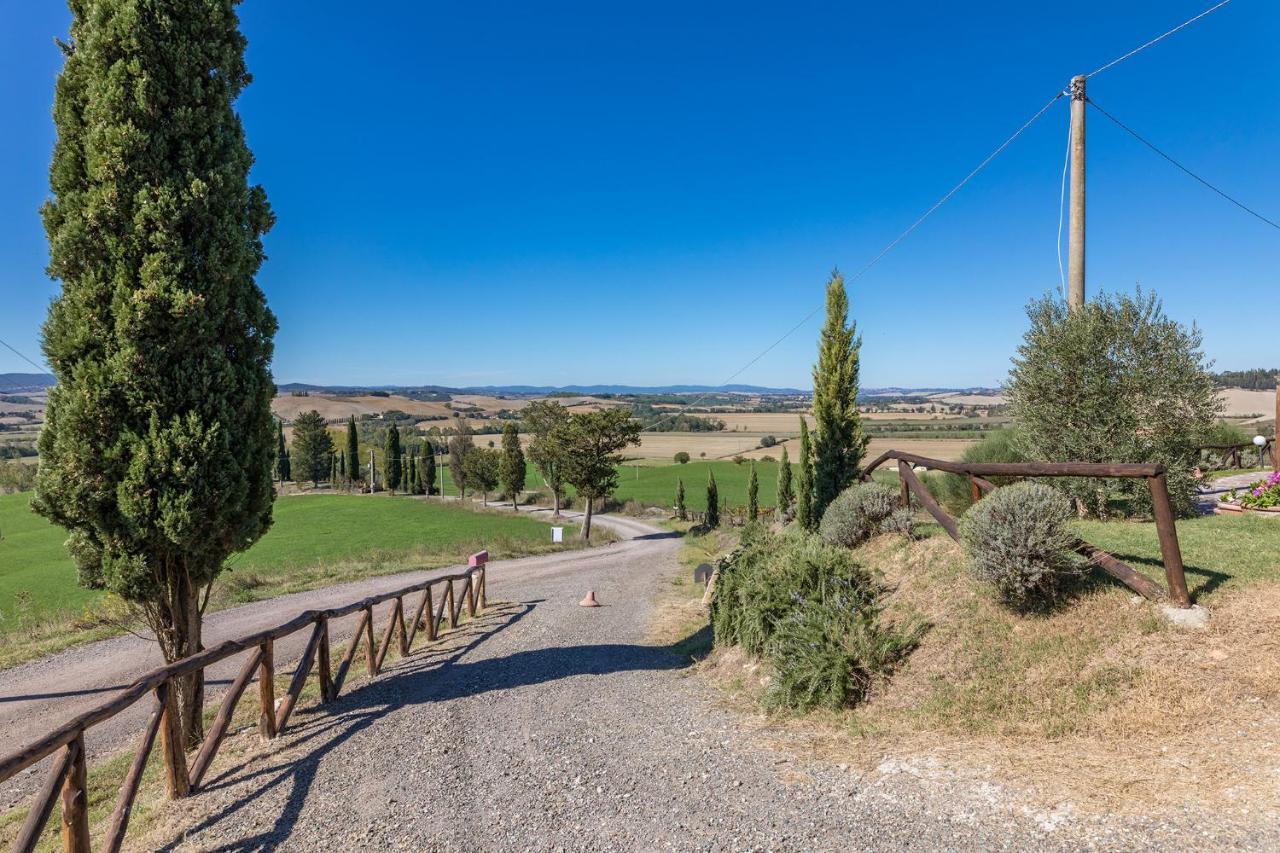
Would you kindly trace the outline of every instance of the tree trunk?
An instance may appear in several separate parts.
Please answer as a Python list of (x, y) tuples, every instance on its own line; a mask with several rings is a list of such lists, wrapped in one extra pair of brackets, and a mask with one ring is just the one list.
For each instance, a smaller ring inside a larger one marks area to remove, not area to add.
[(560, 505), (560, 495), (558, 490), (553, 489), (553, 505), (554, 509), (553, 516), (558, 518), (561, 514)]
[(585, 511), (582, 535), (582, 540), (589, 540), (590, 536), (593, 511), (593, 498), (590, 496), (585, 496)]
[[(187, 567), (175, 559), (166, 566), (165, 593), (149, 610), (148, 617), (166, 663), (172, 663), (203, 650), (202, 639), (202, 616), (199, 600), (199, 591), (191, 582)], [(173, 681), (178, 717), (185, 747), (189, 748), (203, 740), (203, 711), (204, 683), (203, 672), (196, 672)]]

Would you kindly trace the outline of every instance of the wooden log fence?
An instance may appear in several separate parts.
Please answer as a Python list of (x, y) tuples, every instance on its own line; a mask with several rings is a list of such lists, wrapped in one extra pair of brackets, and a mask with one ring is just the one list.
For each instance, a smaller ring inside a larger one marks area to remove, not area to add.
[[(258, 681), (259, 733), (266, 739), (278, 737), (286, 728), (307, 680), (316, 672), (322, 704), (339, 696), (360, 645), (365, 645), (368, 676), (378, 675), (393, 637), (402, 656), (409, 656), (420, 627), (428, 643), (439, 638), (441, 618), (448, 618), (450, 629), (457, 626), (464, 606), (471, 617), (486, 609), (485, 554), (464, 572), (432, 579), (333, 609), (305, 612), (273, 628), (221, 644), (147, 673), (108, 699), (22, 749), (0, 759), (0, 783), (51, 755), (54, 761), (11, 848), (22, 853), (35, 849), (56, 804), (60, 802), (63, 849), (83, 853), (90, 851), (85, 735), (88, 730), (151, 695), (154, 705), (120, 790), (102, 845), (110, 853), (121, 849), (147, 760), (158, 740), (161, 746), (167, 795), (175, 800), (199, 789), (227, 733), (236, 707), (255, 675)], [(245, 662), (224, 696), (188, 771), (187, 752), (176, 712), (174, 681), (218, 662), (247, 651)], [(277, 709), (274, 664), (274, 641), (310, 627), (309, 641)], [(330, 669), (330, 621), (357, 613), (362, 613), (335, 674)], [(392, 602), (381, 644), (374, 643), (375, 606)], [(420, 592), (422, 596), (408, 628), (404, 617), (404, 598)], [(463, 584), (455, 607), (454, 582)], [(433, 596), (433, 587), (444, 587), (446, 591)]]
[[(1202, 463), (1219, 466), (1224, 469), (1244, 469), (1251, 468), (1259, 461), (1257, 444), (1247, 443), (1215, 445), (1203, 445), (1198, 450), (1198, 458)], [(1262, 461), (1269, 457), (1273, 468), (1280, 469), (1280, 462), (1277, 458), (1276, 442), (1275, 438), (1268, 438), (1262, 449)]]
[(913, 495), (954, 541), (960, 539), (957, 521), (945, 512), (912, 468), (917, 466), (967, 477), (975, 500), (997, 488), (986, 477), (1069, 477), (1146, 479), (1151, 494), (1154, 518), (1166, 577), (1167, 588), (1142, 574), (1114, 556), (1082, 540), (1077, 540), (1076, 550), (1113, 577), (1144, 597), (1153, 600), (1166, 599), (1178, 607), (1187, 607), (1191, 604), (1169, 495), (1164, 466), (1156, 464), (1056, 463), (1037, 462), (1019, 463), (969, 463), (940, 460), (890, 449), (864, 467), (862, 478), (868, 480), (876, 469), (887, 462), (896, 461), (901, 484), (903, 505), (909, 507)]

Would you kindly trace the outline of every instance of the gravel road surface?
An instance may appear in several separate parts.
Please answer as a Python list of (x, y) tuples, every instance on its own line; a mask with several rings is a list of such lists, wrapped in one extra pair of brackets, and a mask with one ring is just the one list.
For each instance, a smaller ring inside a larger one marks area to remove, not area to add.
[[(179, 837), (144, 843), (174, 850), (754, 850), (945, 849), (1021, 850), (1267, 848), (1279, 839), (1219, 832), (1191, 813), (1183, 826), (1130, 819), (1081, 818), (1068, 808), (1037, 812), (995, 785), (926, 773), (904, 761), (867, 773), (761, 748), (745, 730), (743, 716), (716, 705), (700, 679), (688, 675), (686, 659), (644, 641), (651, 599), (676, 567), (677, 539), (632, 525), (642, 537), (584, 559), (533, 561), (495, 567), (488, 577), (491, 610), (465, 630), (402, 662), (320, 712), (304, 707), (279, 747), (215, 773), (208, 789), (185, 804)], [(605, 606), (589, 610), (576, 604), (589, 587)]]

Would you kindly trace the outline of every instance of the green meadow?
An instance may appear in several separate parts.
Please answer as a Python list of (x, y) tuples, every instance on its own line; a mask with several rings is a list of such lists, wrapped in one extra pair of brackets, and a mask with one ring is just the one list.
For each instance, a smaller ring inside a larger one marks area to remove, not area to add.
[[(274, 510), (274, 525), (249, 551), (232, 557), (215, 590), (214, 606), (224, 606), (373, 575), (457, 563), (472, 551), (487, 547), (494, 556), (517, 556), (576, 546), (571, 535), (567, 546), (552, 546), (547, 525), (536, 519), (400, 497), (322, 494), (277, 499)], [(0, 496), (0, 648), (0, 666), (74, 643), (77, 634), (100, 636), (104, 615), (120, 615), (120, 606), (104, 593), (78, 586), (75, 567), (63, 546), (66, 532), (30, 511), (31, 492)]]

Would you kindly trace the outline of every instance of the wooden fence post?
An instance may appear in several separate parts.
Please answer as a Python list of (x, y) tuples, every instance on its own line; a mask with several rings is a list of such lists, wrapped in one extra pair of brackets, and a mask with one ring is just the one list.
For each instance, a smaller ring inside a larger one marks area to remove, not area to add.
[(320, 703), (326, 703), (334, 699), (333, 682), (330, 657), (330, 641), (327, 617), (322, 615), (319, 619), (317, 631), (321, 632), (318, 651), (318, 666), (320, 681)]
[(61, 794), (62, 806), (62, 835), (64, 850), (68, 853), (89, 853), (90, 847), (87, 801), (87, 773), (85, 755), (84, 735), (81, 731), (73, 743), (74, 753), (70, 766), (64, 776)]
[(273, 639), (266, 639), (261, 646), (261, 659), (259, 665), (259, 688), (260, 706), (259, 729), (260, 736), (265, 739), (276, 738), (274, 682)]
[(105, 853), (118, 853), (122, 845), (134, 802), (144, 769), (162, 723), (168, 683), (162, 683), (154, 692), (155, 706), (148, 720), (148, 724), (131, 766), (121, 787), (117, 802), (104, 843)]
[(1186, 608), (1191, 605), (1188, 589), (1186, 583), (1175, 522), (1171, 507), (1165, 473), (1161, 472), (1147, 479), (1148, 480), (1159, 541), (1166, 572), (1167, 583), (1170, 598), (1175, 605)]
[(377, 648), (375, 644), (373, 622), (374, 618), (372, 604), (366, 610), (365, 630), (367, 674), (370, 679), (378, 674), (378, 663)]

